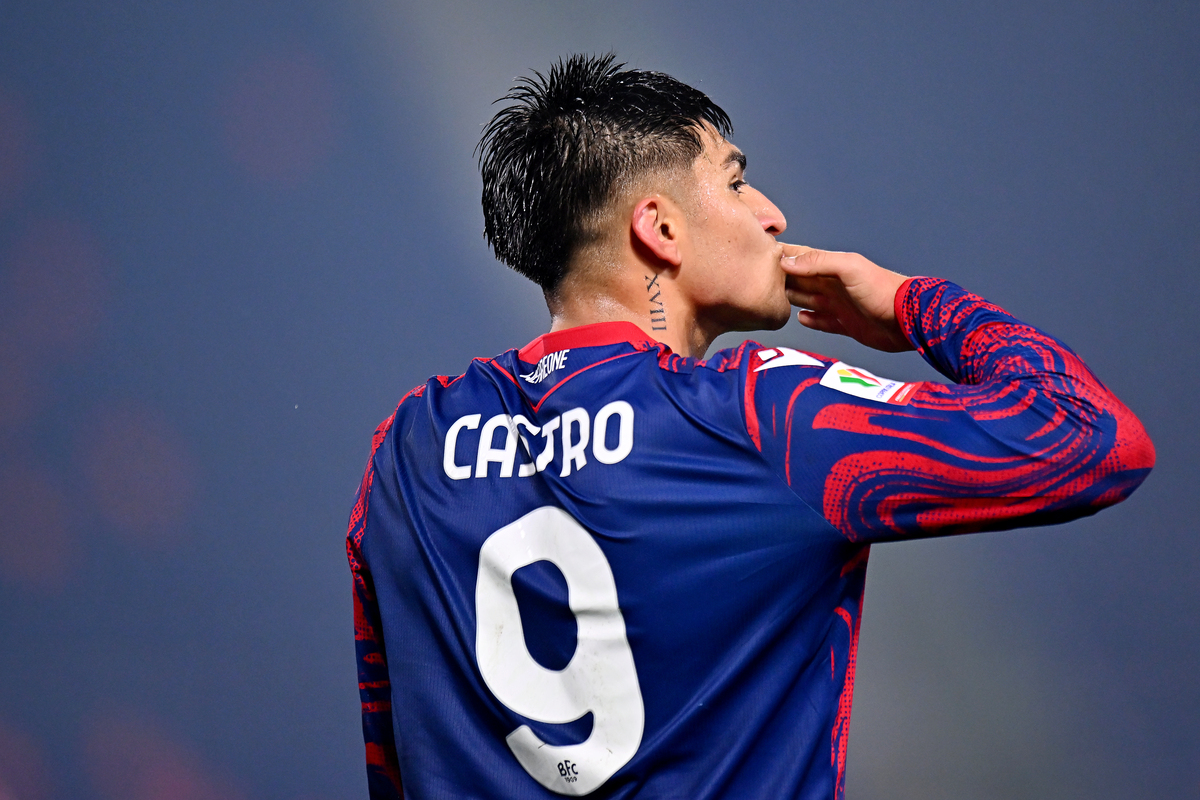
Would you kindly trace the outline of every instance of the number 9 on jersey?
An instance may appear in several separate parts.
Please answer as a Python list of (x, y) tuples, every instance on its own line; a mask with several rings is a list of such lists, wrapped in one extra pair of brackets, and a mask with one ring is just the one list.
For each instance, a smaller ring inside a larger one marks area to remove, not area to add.
[[(580, 524), (560, 508), (545, 505), (492, 533), (481, 547), (476, 588), (476, 658), (485, 683), (498, 700), (520, 716), (554, 725), (577, 721), (590, 711), (594, 721), (590, 736), (582, 743), (558, 746), (546, 744), (525, 724), (506, 736), (508, 746), (524, 770), (544, 787), (559, 794), (581, 796), (596, 790), (632, 758), (640, 745), (644, 724), (644, 706), (611, 568), (600, 547)], [(563, 573), (568, 589), (568, 604), (576, 619), (578, 638), (574, 654), (564, 670), (550, 670), (535, 662), (526, 645), (518, 605), (511, 582), (516, 570), (543, 559), (552, 563)]]

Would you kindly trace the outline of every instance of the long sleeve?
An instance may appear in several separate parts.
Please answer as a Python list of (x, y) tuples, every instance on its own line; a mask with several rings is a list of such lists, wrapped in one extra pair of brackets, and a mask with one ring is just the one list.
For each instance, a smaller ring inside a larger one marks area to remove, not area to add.
[(804, 369), (755, 373), (753, 355), (747, 353), (747, 412), (764, 421), (759, 446), (794, 490), (849, 539), (862, 542), (1056, 523), (1090, 514), (1124, 499), (1143, 481), (1154, 463), (1154, 448), (1139, 421), (1066, 345), (950, 282), (919, 277), (904, 283), (896, 298), (897, 317), (907, 336), (925, 359), (956, 385), (926, 382), (890, 389), (883, 401), (838, 391), (838, 380), (857, 386), (884, 381), (868, 373), (818, 358)]
[(362, 541), (366, 528), (367, 508), (374, 479), (374, 456), (394, 419), (394, 415), (383, 422), (375, 432), (372, 450), (348, 525), (347, 554), (353, 580), (355, 643), (369, 794), (373, 800), (400, 800), (403, 796), (392, 716), (392, 692), (383, 638), (383, 630), (372, 577), (361, 552)]

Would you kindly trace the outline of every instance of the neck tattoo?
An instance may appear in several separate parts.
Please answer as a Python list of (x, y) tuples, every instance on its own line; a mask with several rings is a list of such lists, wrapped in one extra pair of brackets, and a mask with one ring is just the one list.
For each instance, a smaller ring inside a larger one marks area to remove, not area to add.
[(658, 285), (659, 275), (652, 276), (643, 276), (647, 282), (647, 290), (651, 306), (650, 317), (652, 331), (667, 331), (665, 306), (661, 300), (661, 289)]

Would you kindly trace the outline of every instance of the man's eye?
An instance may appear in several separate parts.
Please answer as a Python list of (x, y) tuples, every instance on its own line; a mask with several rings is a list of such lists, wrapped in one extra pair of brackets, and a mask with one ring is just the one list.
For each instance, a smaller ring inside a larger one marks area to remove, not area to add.
[(731, 187), (736, 191), (740, 193), (740, 189), (748, 184), (743, 180), (738, 179), (732, 182)]

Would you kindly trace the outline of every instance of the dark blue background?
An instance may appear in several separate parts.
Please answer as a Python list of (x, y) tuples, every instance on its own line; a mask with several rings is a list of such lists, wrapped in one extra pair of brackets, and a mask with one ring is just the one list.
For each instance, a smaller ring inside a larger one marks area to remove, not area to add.
[[(1194, 308), (1200, 282), (1200, 7), (1193, 3), (718, 3), (250, 2), (0, 3), (0, 797), (330, 799), (364, 794), (344, 526), (374, 426), (412, 384), (532, 339), (548, 325), (538, 291), (493, 261), (484, 244), (472, 146), (511, 79), (571, 51), (615, 51), (634, 66), (664, 70), (705, 90), (732, 115), (751, 177), (789, 216), (788, 241), (861, 252), (898, 271), (951, 278), (1069, 342), (1145, 422), (1158, 447), (1158, 468), (1132, 500), (1094, 518), (1051, 529), (875, 547), (868, 581), (848, 774), (850, 798), (1181, 797), (1200, 793), (1197, 589), (1198, 355)], [(765, 340), (834, 355), (894, 378), (934, 378), (916, 356), (883, 356), (792, 324)]]

